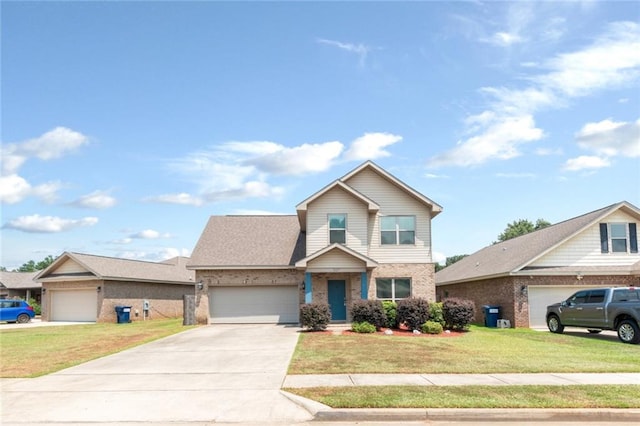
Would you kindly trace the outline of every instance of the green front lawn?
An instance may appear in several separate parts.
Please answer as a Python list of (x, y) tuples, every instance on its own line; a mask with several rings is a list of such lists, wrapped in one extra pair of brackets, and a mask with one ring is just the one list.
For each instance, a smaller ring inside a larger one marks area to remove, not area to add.
[(0, 331), (0, 378), (34, 377), (47, 374), (145, 343), (192, 328), (183, 326), (182, 319), (170, 319), (168, 320), (136, 321), (128, 324), (102, 323), (82, 325), (58, 326), (48, 326), (18, 329), (8, 329)]
[(388, 336), (382, 335), (352, 334), (334, 335), (326, 333), (301, 333), (298, 344), (289, 368), (289, 374), (387, 373), (515, 373), (570, 372), (640, 372), (640, 346), (620, 343), (615, 337), (602, 335), (591, 335), (586, 332), (555, 334), (527, 329), (496, 329), (472, 326), (469, 332), (457, 337)]

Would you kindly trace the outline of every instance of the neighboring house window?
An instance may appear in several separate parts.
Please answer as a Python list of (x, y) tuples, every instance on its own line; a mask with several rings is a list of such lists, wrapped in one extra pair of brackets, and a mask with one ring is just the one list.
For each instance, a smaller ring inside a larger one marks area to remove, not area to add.
[(397, 301), (396, 300), (408, 298), (411, 296), (411, 278), (378, 278), (376, 281), (376, 295), (377, 299)]
[(415, 244), (415, 216), (385, 216), (381, 218), (381, 243), (385, 245), (391, 245), (406, 244), (411, 245)]
[(638, 253), (637, 232), (636, 223), (600, 223), (601, 253)]
[(329, 214), (329, 239), (330, 244), (337, 243), (346, 244), (346, 214)]

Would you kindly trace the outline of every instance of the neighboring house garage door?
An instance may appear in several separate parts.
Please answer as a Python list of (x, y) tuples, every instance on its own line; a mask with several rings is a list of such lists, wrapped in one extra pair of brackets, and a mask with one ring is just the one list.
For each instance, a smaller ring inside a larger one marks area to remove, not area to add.
[(297, 286), (249, 286), (247, 287), (218, 287), (210, 288), (209, 297), (210, 315), (212, 323), (298, 323), (299, 297)]
[(565, 300), (575, 292), (590, 287), (570, 286), (561, 286), (557, 287), (543, 286), (529, 286), (528, 290), (529, 310), (529, 323), (531, 328), (537, 328), (546, 327), (546, 310), (547, 306)]
[(78, 321), (95, 322), (97, 317), (97, 294), (94, 288), (89, 290), (55, 290), (51, 291), (51, 313), (50, 317), (51, 321)]

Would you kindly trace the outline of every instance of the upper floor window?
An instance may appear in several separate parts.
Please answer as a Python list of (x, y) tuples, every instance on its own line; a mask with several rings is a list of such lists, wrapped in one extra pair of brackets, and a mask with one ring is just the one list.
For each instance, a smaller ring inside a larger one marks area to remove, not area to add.
[(385, 216), (381, 218), (381, 243), (387, 245), (409, 244), (410, 245), (415, 244), (415, 216)]
[(634, 223), (600, 223), (600, 230), (601, 252), (604, 253), (638, 253), (637, 233), (636, 224)]
[(346, 227), (347, 219), (346, 214), (329, 214), (329, 243), (331, 244), (335, 243), (346, 244)]
[(411, 295), (411, 278), (376, 278), (376, 296), (378, 299), (395, 301), (401, 299), (409, 298)]

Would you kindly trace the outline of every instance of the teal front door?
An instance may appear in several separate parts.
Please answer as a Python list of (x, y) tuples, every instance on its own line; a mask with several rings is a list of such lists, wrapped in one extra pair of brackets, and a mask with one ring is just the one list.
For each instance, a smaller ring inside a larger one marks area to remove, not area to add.
[(345, 280), (328, 280), (328, 303), (329, 303), (332, 315), (331, 321), (346, 321), (346, 301)]

